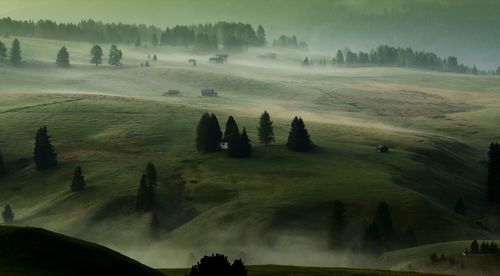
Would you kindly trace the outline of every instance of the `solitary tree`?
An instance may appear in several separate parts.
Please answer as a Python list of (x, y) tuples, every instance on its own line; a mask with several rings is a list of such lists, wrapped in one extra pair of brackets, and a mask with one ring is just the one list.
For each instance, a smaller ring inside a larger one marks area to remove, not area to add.
[(82, 190), (85, 186), (86, 185), (85, 180), (83, 175), (82, 170), (80, 166), (76, 166), (78, 167), (75, 167), (72, 181), (71, 186), (71, 191), (75, 192), (78, 191)]
[(7, 57), (7, 49), (4, 43), (0, 41), (0, 59), (3, 59)]
[(40, 170), (48, 169), (57, 165), (57, 155), (51, 142), (51, 138), (48, 134), (47, 128), (45, 125), (44, 127), (40, 127), (38, 131), (35, 139), (34, 154), (34, 159), (37, 169)]
[(11, 64), (18, 65), (20, 64), (22, 59), (21, 56), (21, 49), (19, 40), (17, 38), (12, 42), (12, 46), (10, 50), (9, 60)]
[(275, 141), (274, 133), (274, 129), (273, 122), (271, 121), (269, 113), (266, 111), (264, 111), (260, 118), (260, 123), (258, 128), (259, 140), (260, 142), (266, 146)]
[(311, 150), (313, 148), (313, 144), (311, 140), (302, 118), (295, 117), (291, 125), (291, 129), (289, 133), (287, 147), (293, 151), (304, 152)]
[(329, 218), (329, 247), (332, 249), (343, 249), (345, 244), (343, 239), (344, 237), (344, 233), (346, 225), (346, 213), (345, 206), (343, 202), (339, 200), (335, 200), (333, 204), (332, 214)]
[(123, 56), (122, 52), (116, 45), (112, 45), (110, 49), (108, 63), (111, 65), (116, 66), (121, 65), (121, 60)]
[(56, 64), (62, 67), (66, 67), (70, 65), (69, 56), (69, 54), (65, 46), (63, 46), (59, 51), (57, 54), (56, 60)]
[(102, 64), (103, 51), (101, 47), (98, 45), (94, 45), (91, 50), (91, 63), (96, 65), (97, 66), (101, 64)]
[(14, 214), (12, 210), (10, 205), (8, 203), (7, 206), (6, 204), (2, 213), (4, 223), (12, 223), (14, 219)]
[(459, 198), (456, 203), (455, 205), (454, 212), (463, 216), (464, 216), (466, 212), (466, 209), (464, 201), (463, 202), (462, 198)]
[(0, 177), (5, 175), (6, 174), (6, 170), (2, 154), (1, 153), (0, 151)]

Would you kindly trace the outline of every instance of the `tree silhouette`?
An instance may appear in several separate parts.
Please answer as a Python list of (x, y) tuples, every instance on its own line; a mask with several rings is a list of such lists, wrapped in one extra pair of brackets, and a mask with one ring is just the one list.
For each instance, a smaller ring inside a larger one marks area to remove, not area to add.
[(0, 60), (6, 58), (7, 56), (7, 49), (4, 43), (0, 41)]
[(97, 66), (101, 64), (102, 64), (103, 51), (101, 47), (98, 45), (94, 45), (91, 50), (91, 63), (96, 65)]
[(121, 61), (121, 60), (123, 56), (122, 52), (117, 46), (113, 44), (110, 49), (108, 62), (110, 65), (117, 66), (122, 64)]
[(240, 139), (238, 145), (238, 150), (239, 152), (238, 157), (243, 158), (248, 158), (252, 156), (252, 148), (250, 143), (250, 139), (248, 137), (247, 133), (246, 128), (244, 128), (241, 134)]
[(463, 202), (462, 198), (459, 198), (456, 203), (454, 209), (455, 213), (459, 214), (463, 216), (465, 215), (466, 211), (465, 203)]
[(247, 276), (247, 271), (245, 266), (241, 260), (235, 260), (232, 266), (227, 257), (221, 254), (213, 254), (210, 256), (204, 256), (196, 265), (192, 266), (189, 276)]
[(153, 163), (149, 162), (147, 165), (146, 170), (146, 175), (148, 183), (152, 186), (155, 187), (157, 186), (157, 172), (155, 167)]
[(371, 223), (366, 227), (362, 240), (362, 249), (367, 253), (372, 254), (377, 256), (381, 254), (383, 251), (383, 243), (379, 228), (377, 224), (375, 223)]
[(259, 141), (266, 146), (275, 141), (274, 133), (274, 129), (273, 122), (271, 121), (269, 113), (266, 111), (264, 111), (260, 118), (258, 130), (259, 137)]
[(38, 170), (43, 170), (51, 168), (57, 165), (57, 155), (51, 142), (50, 136), (48, 135), (47, 126), (43, 126), (45, 127), (40, 127), (38, 131), (35, 139), (34, 154), (34, 159), (36, 166)]
[(198, 151), (202, 153), (206, 153), (215, 152), (220, 150), (220, 145), (222, 134), (219, 123), (217, 118), (214, 114), (204, 113), (201, 118), (198, 124), (197, 131), (196, 142)]
[(224, 138), (226, 138), (230, 136), (233, 132), (235, 132), (239, 133), (239, 129), (237, 124), (233, 116), (229, 116), (227, 122), (226, 121), (226, 126), (224, 134)]
[(329, 247), (332, 249), (343, 249), (345, 245), (344, 240), (344, 234), (346, 226), (346, 213), (345, 206), (343, 202), (339, 200), (335, 200), (333, 204), (332, 214), (329, 218)]
[(72, 181), (71, 186), (71, 191), (75, 192), (78, 191), (82, 190), (85, 186), (86, 185), (82, 170), (80, 166), (76, 166), (78, 167), (75, 167)]
[(69, 58), (69, 54), (65, 46), (63, 46), (59, 51), (57, 54), (56, 60), (56, 64), (62, 67), (68, 67), (70, 64)]
[(290, 134), (289, 132), (287, 147), (293, 151), (301, 152), (305, 152), (310, 150), (313, 148), (313, 144), (311, 140), (302, 118), (295, 117), (292, 122), (291, 127)]
[(391, 215), (388, 204), (386, 202), (382, 201), (378, 205), (374, 219), (373, 223), (377, 224), (379, 230), (382, 238), (388, 240), (391, 238), (394, 233), (393, 226), (392, 216)]
[(8, 203), (7, 206), (6, 204), (2, 213), (4, 223), (12, 223), (14, 220), (14, 214), (12, 210), (10, 205)]
[(17, 38), (13, 40), (11, 50), (10, 48), (9, 59), (10, 63), (14, 65), (18, 65), (20, 64), (22, 59), (21, 54), (21, 49), (19, 40)]

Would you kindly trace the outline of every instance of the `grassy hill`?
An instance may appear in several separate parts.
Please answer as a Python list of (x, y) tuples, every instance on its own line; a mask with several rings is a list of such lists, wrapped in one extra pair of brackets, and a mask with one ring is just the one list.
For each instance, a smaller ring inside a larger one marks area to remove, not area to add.
[(107, 275), (149, 275), (153, 276), (162, 274), (150, 268), (105, 247), (75, 239), (38, 228), (1, 226), (0, 229), (0, 275), (7, 275)]
[[(303, 68), (298, 65), (307, 53), (276, 49), (257, 50), (231, 55), (228, 63), (222, 65), (208, 64), (209, 53), (167, 47), (143, 48), (122, 45), (125, 67), (92, 66), (88, 62), (91, 44), (21, 38), (25, 64), (15, 68), (0, 62), (0, 147), (11, 173), (0, 181), (0, 204), (10, 203), (16, 216), (16, 224), (41, 227), (105, 245), (154, 267), (186, 267), (203, 254), (222, 252), (234, 257), (243, 257), (250, 264), (270, 263), (316, 266), (347, 266), (353, 260), (327, 250), (327, 226), (332, 200), (339, 199), (345, 202), (353, 246), (357, 245), (365, 222), (371, 220), (378, 202), (384, 200), (389, 203), (397, 231), (401, 232), (409, 225), (413, 226), (420, 244), (446, 241), (497, 237), (491, 224), (480, 227), (477, 222), (488, 208), (484, 199), (485, 153), (490, 142), (499, 138), (500, 128), (496, 121), (500, 112), (499, 78), (488, 76), (472, 76), (393, 68)], [(197, 121), (204, 111), (216, 113), (222, 126), (229, 115), (234, 115), (240, 127), (246, 126), (254, 146), (254, 158), (246, 160), (230, 160), (224, 152), (201, 156), (195, 149), (194, 138)], [(158, 241), (149, 238), (149, 214), (139, 215), (134, 210), (134, 199), (144, 167), (148, 161), (154, 162), (159, 172), (158, 202), (161, 231)], [(59, 156), (60, 166), (49, 171), (37, 172), (31, 162), (34, 135), (40, 125), (47, 125)], [(289, 152), (285, 146), (290, 123), (294, 115), (302, 116), (317, 148), (313, 153), (304, 154)], [(276, 144), (269, 147), (258, 146), (256, 132), (259, 114), (266, 109), (270, 112), (276, 127)], [(81, 164), (89, 187), (80, 193), (71, 193), (69, 189), (73, 168)], [(56, 52), (63, 44), (68, 48), (73, 66), (69, 69), (56, 68), (54, 62)], [(172, 182), (185, 187), (181, 211), (171, 209)], [(467, 217), (454, 214), (453, 205), (459, 197), (465, 198)], [(201, 88), (215, 88), (219, 93), (219, 98), (201, 98), (198, 93)], [(151, 53), (158, 53), (159, 61), (148, 68), (138, 66)], [(278, 61), (260, 60), (256, 56), (269, 51), (278, 52)], [(382, 142), (390, 146), (391, 154), (378, 154), (374, 147)], [(181, 89), (180, 97), (162, 97), (168, 89)], [(198, 58), (200, 66), (192, 67), (187, 58)], [(295, 252), (308, 252), (308, 258)], [(110, 45), (102, 45), (106, 52)]]

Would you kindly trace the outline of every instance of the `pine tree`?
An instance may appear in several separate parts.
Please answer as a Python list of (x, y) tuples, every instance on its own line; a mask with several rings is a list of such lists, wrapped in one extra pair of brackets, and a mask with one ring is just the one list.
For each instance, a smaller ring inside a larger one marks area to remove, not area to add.
[(477, 67), (475, 64), (472, 69), (472, 74), (477, 75), (478, 75), (479, 72)]
[(157, 172), (155, 167), (153, 163), (149, 162), (147, 165), (146, 170), (146, 175), (149, 186), (150, 185), (154, 187), (158, 186), (157, 185)]
[(140, 181), (140, 185), (137, 193), (136, 206), (137, 211), (146, 212), (148, 212), (152, 210), (154, 202), (153, 203), (152, 198), (154, 201), (154, 191), (151, 191), (152, 186), (148, 183), (146, 174), (143, 174)]
[(489, 203), (500, 203), (500, 145), (497, 143), (491, 143), (489, 148), (488, 157), (488, 166), (487, 189), (487, 195)]
[(42, 170), (51, 168), (57, 165), (57, 155), (51, 143), (50, 137), (48, 134), (47, 127), (45, 126), (39, 129), (36, 136), (34, 150), (34, 159), (36, 166), (38, 170)]
[(74, 173), (71, 185), (71, 191), (75, 192), (84, 189), (85, 185), (86, 185), (82, 170), (80, 166), (76, 166), (74, 170)]
[(241, 259), (239, 260), (235, 260), (232, 265), (231, 268), (231, 276), (247, 276), (247, 270), (242, 260)]
[(241, 135), (239, 132), (238, 128), (233, 128), (233, 132), (229, 135), (227, 139), (228, 145), (228, 153), (230, 157), (236, 158), (240, 157), (240, 151), (241, 153), (240, 147)]
[(389, 208), (388, 204), (386, 202), (382, 201), (378, 205), (374, 219), (373, 223), (377, 224), (378, 228), (380, 231), (381, 237), (386, 240), (389, 240), (392, 236), (394, 234), (392, 217)]
[(274, 129), (273, 122), (271, 121), (269, 113), (267, 111), (263, 111), (265, 112), (261, 115), (258, 129), (259, 139), (260, 143), (264, 144), (266, 146), (270, 144), (275, 141), (274, 133)]
[(198, 124), (197, 131), (196, 142), (197, 146), (197, 150), (202, 153), (206, 153), (210, 151), (208, 147), (209, 143), (209, 134), (211, 121), (211, 117), (209, 113), (204, 113), (201, 118)]
[(91, 54), (92, 58), (91, 59), (91, 63), (96, 65), (97, 66), (101, 64), (102, 64), (103, 51), (101, 47), (98, 45), (94, 45), (91, 50)]
[(56, 62), (57, 65), (64, 67), (66, 67), (70, 65), (69, 56), (69, 54), (65, 46), (63, 46), (59, 51), (57, 55)]
[(345, 63), (344, 62), (344, 56), (342, 52), (343, 51), (338, 50), (336, 57), (336, 63), (341, 64)]
[(122, 52), (116, 45), (112, 45), (110, 49), (108, 63), (111, 65), (116, 66), (121, 65), (121, 60), (123, 56)]
[(305, 152), (310, 150), (313, 148), (313, 144), (303, 121), (301, 118), (295, 117), (291, 125), (291, 129), (289, 133), (287, 147), (293, 151), (301, 152)]
[(473, 254), (478, 254), (479, 252), (479, 245), (477, 241), (478, 240), (474, 240), (471, 244), (470, 249), (471, 247), (471, 249), (470, 253)]
[(0, 60), (6, 58), (7, 56), (7, 49), (4, 43), (0, 41)]
[(346, 226), (346, 213), (345, 206), (343, 202), (339, 200), (334, 200), (332, 214), (329, 218), (329, 247), (332, 249), (343, 249), (345, 246), (344, 238), (344, 234)]
[(463, 198), (459, 198), (456, 203), (455, 205), (454, 212), (463, 216), (464, 216), (466, 212), (466, 208), (464, 203), (462, 199)]
[(157, 46), (158, 44), (158, 38), (155, 32), (154, 34), (153, 32), (151, 44), (154, 46)]
[(12, 46), (10, 50), (9, 60), (11, 64), (18, 65), (20, 64), (22, 59), (21, 54), (21, 49), (19, 40), (17, 38), (12, 42)]
[(257, 34), (258, 46), (265, 46), (267, 42), (266, 41), (266, 35), (264, 27), (261, 25), (259, 25), (257, 30)]
[(157, 61), (158, 59), (156, 54), (154, 54), (153, 57), (153, 61)]
[(7, 206), (6, 204), (2, 213), (4, 223), (9, 224), (7, 223), (12, 223), (14, 220), (14, 214), (12, 210), (10, 205), (8, 203)]
[(6, 174), (6, 170), (2, 154), (0, 151), (0, 177), (5, 175)]
[(239, 129), (237, 124), (233, 116), (229, 116), (229, 117), (226, 123), (226, 126), (224, 134), (224, 138), (226, 138), (230, 136), (233, 132), (238, 132), (239, 134)]
[(217, 118), (215, 114), (211, 114), (209, 122), (209, 127), (207, 140), (208, 144), (207, 147), (209, 152), (215, 152), (220, 151), (220, 145), (222, 137), (222, 132)]
[(239, 154), (238, 152), (238, 157), (243, 158), (248, 158), (252, 156), (252, 148), (250, 143), (250, 139), (248, 137), (247, 133), (246, 128), (244, 128), (241, 134), (239, 143), (238, 148)]

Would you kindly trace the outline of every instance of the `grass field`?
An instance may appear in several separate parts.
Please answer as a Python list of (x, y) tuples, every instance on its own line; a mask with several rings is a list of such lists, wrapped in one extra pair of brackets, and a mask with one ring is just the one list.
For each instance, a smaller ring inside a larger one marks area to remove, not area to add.
[[(345, 266), (351, 264), (350, 258), (329, 252), (326, 245), (328, 217), (332, 200), (339, 199), (346, 203), (353, 243), (358, 242), (362, 227), (373, 216), (377, 202), (385, 199), (390, 205), (397, 231), (403, 231), (409, 225), (413, 226), (420, 244), (459, 240), (497, 237), (494, 221), (496, 214), (485, 220), (485, 154), (490, 141), (500, 140), (500, 126), (497, 122), (500, 114), (500, 78), (489, 76), (473, 76), (395, 68), (303, 68), (298, 65), (308, 52), (275, 49), (255, 50), (231, 56), (228, 63), (222, 65), (208, 64), (208, 56), (214, 54), (166, 47), (142, 48), (120, 45), (124, 53), (124, 67), (94, 66), (87, 63), (92, 44), (20, 38), (25, 62), (19, 68), (0, 63), (0, 147), (11, 173), (0, 181), (0, 204), (11, 203), (16, 216), (16, 224), (41, 227), (106, 245), (153, 267), (186, 267), (203, 254), (222, 252), (234, 257), (245, 257), (246, 263), (318, 266)], [(231, 160), (223, 153), (201, 155), (195, 151), (194, 136), (197, 121), (204, 111), (215, 113), (223, 126), (228, 115), (234, 115), (240, 127), (246, 126), (253, 143), (255, 156), (248, 160)], [(159, 240), (149, 240), (149, 215), (139, 216), (134, 211), (134, 199), (142, 172), (148, 160), (154, 162), (159, 172), (158, 198), (160, 202), (159, 215), (163, 230)], [(47, 125), (59, 156), (60, 166), (49, 171), (37, 172), (32, 164), (33, 136), (40, 125)], [(314, 152), (304, 154), (289, 152), (285, 146), (290, 122), (294, 115), (302, 116), (314, 142), (319, 146)], [(268, 148), (257, 144), (256, 130), (259, 114), (265, 110), (269, 110), (276, 127), (276, 143)], [(184, 183), (186, 187), (182, 213), (172, 213), (167, 202), (160, 200), (169, 196), (168, 182)], [(68, 192), (73, 169), (77, 165), (82, 165), (88, 188), (80, 193)], [(56, 51), (65, 44), (71, 54), (71, 69), (57, 68), (54, 63)], [(455, 215), (452, 208), (459, 197), (465, 198), (467, 217)], [(213, 88), (219, 92), (219, 98), (201, 98), (198, 91), (204, 88)], [(160, 60), (148, 68), (138, 66), (152, 53), (157, 53)], [(260, 60), (255, 56), (271, 51), (278, 52), (278, 61)], [(374, 147), (381, 142), (390, 146), (391, 154), (377, 154)], [(180, 97), (162, 97), (168, 89), (181, 89)], [(190, 58), (198, 58), (200, 66), (193, 67), (186, 61)], [(477, 220), (482, 220), (489, 231), (477, 224)], [(106, 52), (110, 45), (102, 45)]]

